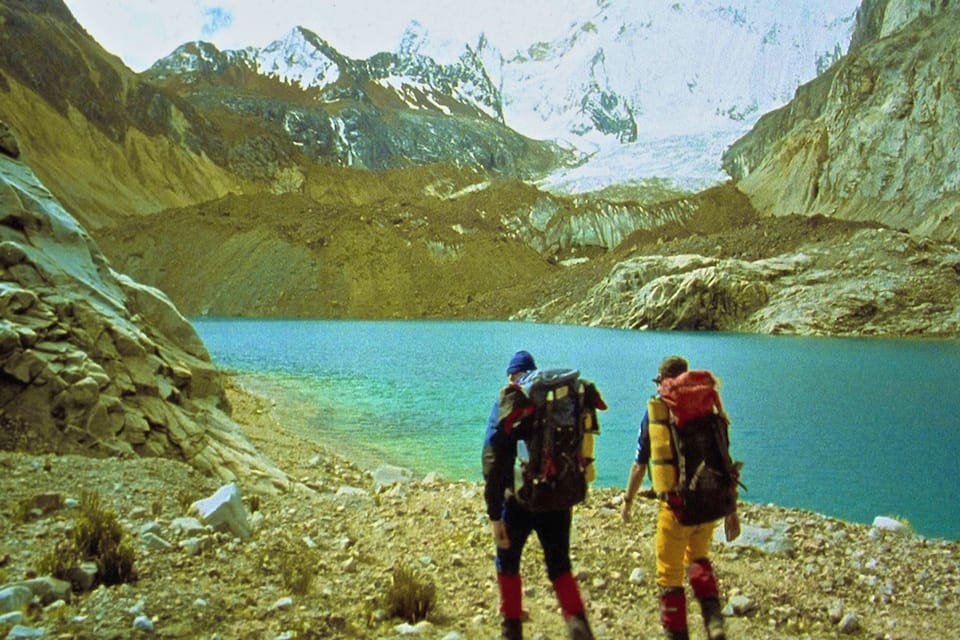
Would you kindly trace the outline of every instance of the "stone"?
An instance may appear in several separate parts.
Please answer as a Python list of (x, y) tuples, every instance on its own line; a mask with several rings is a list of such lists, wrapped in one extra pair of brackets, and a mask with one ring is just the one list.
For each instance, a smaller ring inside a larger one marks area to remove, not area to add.
[(397, 484), (403, 484), (412, 481), (413, 477), (412, 471), (408, 469), (391, 465), (381, 465), (374, 470), (372, 474), (375, 488), (379, 491), (384, 488)]
[(7, 613), (15, 611), (25, 611), (27, 607), (33, 599), (33, 592), (25, 586), (19, 585), (15, 585), (0, 589), (0, 613)]
[(733, 547), (745, 547), (754, 549), (768, 554), (789, 556), (794, 553), (795, 547), (787, 531), (786, 525), (774, 527), (761, 527), (743, 524), (741, 528), (741, 534), (736, 540), (727, 542), (721, 527), (714, 532), (714, 542), (718, 544)]
[(17, 624), (10, 630), (6, 636), (6, 640), (22, 640), (34, 638), (43, 638), (46, 634), (43, 629), (25, 626), (23, 625)]
[(148, 616), (140, 614), (136, 616), (133, 622), (133, 628), (138, 631), (149, 633), (154, 632), (154, 623)]
[(153, 532), (147, 532), (142, 535), (142, 539), (147, 549), (163, 551), (171, 549), (173, 546), (172, 544)]
[(242, 539), (250, 539), (251, 533), (247, 519), (246, 509), (243, 503), (238, 486), (233, 482), (222, 487), (214, 494), (208, 498), (196, 501), (191, 506), (191, 511), (197, 513), (201, 521), (215, 530), (228, 532)]
[(46, 605), (58, 600), (63, 600), (70, 603), (71, 597), (71, 587), (70, 583), (50, 576), (43, 576), (10, 584), (9, 587), (24, 587), (30, 590), (34, 597), (38, 599), (42, 605)]
[(873, 528), (881, 531), (885, 531), (897, 534), (908, 535), (912, 533), (909, 525), (904, 523), (897, 519), (885, 516), (876, 516), (872, 523)]
[(838, 624), (838, 631), (842, 634), (848, 635), (856, 633), (861, 628), (858, 617), (852, 612), (847, 612)]

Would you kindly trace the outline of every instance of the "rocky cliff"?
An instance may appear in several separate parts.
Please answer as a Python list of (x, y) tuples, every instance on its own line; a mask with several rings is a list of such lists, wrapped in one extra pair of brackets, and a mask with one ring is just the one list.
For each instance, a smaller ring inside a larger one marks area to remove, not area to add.
[(749, 134), (739, 140), (724, 154), (724, 167), (759, 211), (779, 215), (792, 213), (817, 214), (853, 220), (870, 220), (940, 238), (955, 238), (960, 228), (960, 169), (954, 151), (960, 141), (960, 40), (955, 36), (960, 28), (960, 2), (902, 2), (894, 0), (866, 0), (861, 7), (850, 53), (817, 79), (801, 87), (790, 104), (763, 117)]
[(191, 325), (179, 313), (164, 294), (114, 271), (91, 237), (46, 189), (29, 167), (14, 158), (16, 151), (8, 134), (0, 156), (0, 449), (95, 455), (165, 457), (181, 460), (214, 477), (228, 481), (254, 472), (265, 489), (286, 486), (285, 475), (261, 459), (230, 418), (221, 377)]
[[(751, 333), (815, 335), (931, 336), (952, 337), (960, 334), (960, 251), (954, 244), (916, 237), (886, 228), (834, 222), (822, 217), (787, 216), (776, 220), (758, 220), (740, 230), (635, 247), (592, 287), (576, 289), (574, 295), (556, 298), (541, 306), (517, 312), (517, 319), (642, 329), (740, 331)], [(753, 252), (770, 241), (762, 256)]]

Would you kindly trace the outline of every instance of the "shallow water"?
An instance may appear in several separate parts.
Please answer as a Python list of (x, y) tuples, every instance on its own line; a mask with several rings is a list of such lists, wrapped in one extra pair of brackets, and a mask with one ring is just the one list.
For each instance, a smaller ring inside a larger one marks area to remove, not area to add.
[(601, 415), (602, 434), (597, 443), (599, 486), (623, 486), (635, 452), (637, 427), (648, 397), (656, 390), (651, 380), (662, 356), (678, 353), (687, 356), (693, 368), (709, 368), (723, 381), (722, 395), (730, 417), (733, 456), (744, 461), (745, 500), (811, 510), (847, 520), (870, 523), (877, 514), (905, 518), (923, 535), (960, 540), (960, 512), (953, 503), (960, 487), (958, 408), (960, 393), (955, 377), (960, 368), (960, 343), (949, 341), (785, 337), (707, 333), (649, 332), (508, 322), (231, 320), (204, 318), (192, 320), (218, 366), (235, 371), (290, 408), (290, 420), (351, 455), (408, 466), (422, 474), (433, 470), (452, 478), (480, 480), (480, 450), (487, 415), (505, 376), (504, 367), (517, 349), (531, 350), (541, 367), (573, 366), (598, 384), (611, 409)]

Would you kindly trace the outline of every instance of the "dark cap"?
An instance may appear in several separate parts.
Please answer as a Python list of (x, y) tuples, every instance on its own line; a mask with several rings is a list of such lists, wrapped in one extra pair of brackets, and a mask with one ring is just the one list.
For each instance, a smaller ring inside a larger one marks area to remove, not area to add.
[(653, 381), (659, 384), (663, 380), (669, 378), (673, 378), (688, 370), (688, 364), (687, 360), (680, 356), (670, 356), (662, 360), (658, 371), (658, 375)]
[(537, 369), (532, 355), (526, 351), (522, 350), (517, 352), (512, 356), (507, 369), (507, 374), (510, 375), (519, 372), (531, 371)]

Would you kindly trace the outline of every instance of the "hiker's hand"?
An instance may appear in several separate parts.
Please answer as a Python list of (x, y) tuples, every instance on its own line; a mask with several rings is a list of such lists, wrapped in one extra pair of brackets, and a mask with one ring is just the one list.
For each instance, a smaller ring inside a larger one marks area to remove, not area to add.
[(736, 511), (726, 516), (724, 520), (724, 529), (726, 541), (731, 542), (738, 538), (741, 532), (741, 527), (738, 513)]
[(625, 495), (624, 497), (621, 509), (621, 517), (623, 522), (626, 523), (630, 522), (632, 515), (633, 499), (628, 499)]
[(502, 549), (506, 549), (510, 548), (510, 540), (507, 531), (506, 526), (502, 520), (491, 521), (491, 525), (494, 541), (497, 547)]

